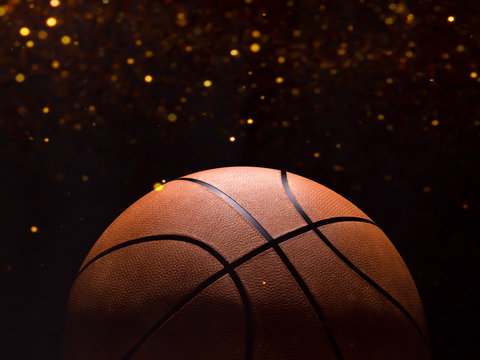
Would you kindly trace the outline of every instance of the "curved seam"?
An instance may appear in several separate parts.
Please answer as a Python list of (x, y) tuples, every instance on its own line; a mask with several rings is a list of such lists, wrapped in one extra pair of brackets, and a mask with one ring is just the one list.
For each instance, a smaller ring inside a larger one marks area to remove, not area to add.
[[(323, 327), (332, 347), (336, 357), (340, 360), (343, 360), (343, 356), (337, 343), (332, 333), (327, 324), (326, 319), (320, 306), (315, 299), (303, 279), (298, 272), (293, 264), (277, 243), (273, 243), (272, 247), (280, 258), (289, 271), (306, 298)], [(270, 243), (274, 240), (270, 235), (258, 222), (253, 216), (231, 197), (216, 187), (201, 180), (190, 178), (181, 178), (177, 180), (183, 180), (196, 183), (210, 190), (230, 204), (251, 223), (264, 238)]]
[[(422, 338), (428, 349), (428, 340), (413, 317), (403, 305), (378, 284), (374, 281), (366, 274), (356, 266), (332, 244), (322, 232), (317, 228), (312, 229), (315, 233), (335, 255), (360, 277), (374, 288), (386, 298), (406, 316), (414, 326)], [(285, 170), (281, 170), (282, 183), (285, 191), (290, 200), (300, 214), (308, 224), (313, 224), (311, 220), (298, 203), (292, 192), (288, 183), (287, 174)]]

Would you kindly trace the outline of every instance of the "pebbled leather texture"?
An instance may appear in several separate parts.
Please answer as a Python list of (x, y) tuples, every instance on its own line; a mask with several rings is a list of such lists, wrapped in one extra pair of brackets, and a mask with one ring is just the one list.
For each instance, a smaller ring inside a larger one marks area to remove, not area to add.
[[(213, 191), (196, 182), (177, 180), (165, 184), (161, 190), (148, 193), (123, 212), (104, 232), (89, 252), (73, 285), (68, 301), (64, 359), (119, 360), (183, 359), (262, 360), (320, 359), (331, 360), (429, 360), (429, 348), (411, 322), (394, 304), (357, 274), (309, 228), (281, 242), (275, 247), (268, 241), (308, 225), (286, 194), (279, 170), (250, 167), (230, 167), (203, 171), (187, 176), (207, 183), (218, 190)], [(384, 233), (372, 223), (343, 221), (322, 226), (320, 230), (343, 256), (399, 302), (426, 333), (426, 326), (420, 299), (407, 267)], [(288, 173), (288, 184), (295, 199), (312, 222), (337, 217), (369, 217), (343, 197), (321, 185), (297, 175)], [(224, 192), (254, 218), (270, 237), (263, 236), (252, 223), (215, 191)]]

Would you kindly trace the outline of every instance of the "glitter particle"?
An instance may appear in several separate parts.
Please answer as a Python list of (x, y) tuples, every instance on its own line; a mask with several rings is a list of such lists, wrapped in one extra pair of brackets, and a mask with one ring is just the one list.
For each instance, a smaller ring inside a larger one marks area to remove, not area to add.
[(455, 17), (453, 16), (448, 16), (447, 21), (452, 23), (453, 22), (455, 21)]
[(51, 17), (46, 20), (46, 25), (50, 27), (55, 27), (53, 26), (57, 25), (57, 19), (53, 17)]
[(29, 35), (30, 33), (30, 29), (27, 27), (22, 27), (19, 31), (20, 35), (24, 36), (25, 37)]
[(212, 81), (210, 80), (205, 80), (203, 83), (204, 87), (208, 87), (207, 88), (211, 86), (212, 86)]
[(44, 140), (45, 143), (47, 143), (51, 140), (47, 137), (45, 137)]
[(275, 82), (279, 84), (284, 82), (284, 78), (282, 77), (278, 77), (274, 80), (277, 81)]
[(474, 79), (478, 77), (478, 73), (476, 72), (471, 72), (470, 75), (471, 78)]
[(54, 7), (58, 7), (60, 5), (60, 1), (58, 0), (51, 0), (50, 2), (50, 6)]
[(239, 51), (237, 49), (233, 49), (230, 51), (230, 55), (233, 56), (237, 56), (239, 55)]
[(22, 73), (18, 73), (15, 77), (16, 82), (20, 83), (24, 82), (25, 78), (25, 75)]
[(151, 83), (153, 81), (153, 77), (151, 75), (147, 75), (144, 77), (144, 81), (147, 83)]
[(158, 182), (156, 182), (155, 184), (154, 182), (153, 189), (156, 191), (160, 191), (162, 190), (164, 185), (162, 183)]
[(50, 108), (48, 107), (44, 107), (42, 110), (43, 113), (46, 114), (50, 112)]
[(229, 139), (230, 142), (233, 142), (237, 139), (233, 136), (231, 136)]
[(247, 120), (247, 124), (253, 124), (254, 122), (255, 121), (251, 118), (250, 118), (248, 119)]
[(38, 227), (36, 226), (31, 226), (30, 229), (31, 232), (34, 233), (38, 232)]
[(255, 53), (260, 51), (260, 45), (258, 43), (254, 43), (252, 44), (251, 44), (250, 48), (251, 52), (254, 52)]
[(61, 40), (62, 44), (67, 45), (71, 43), (71, 38), (67, 35), (63, 36), (62, 36)]

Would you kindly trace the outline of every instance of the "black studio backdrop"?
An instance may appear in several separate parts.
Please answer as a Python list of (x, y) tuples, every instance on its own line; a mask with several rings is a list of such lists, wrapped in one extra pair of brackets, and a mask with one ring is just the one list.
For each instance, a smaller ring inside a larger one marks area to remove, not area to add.
[[(434, 360), (479, 358), (478, 327), (478, 252), (480, 106), (478, 102), (479, 6), (476, 2), (406, 1), (391, 3), (380, 1), (201, 1), (99, 1), (63, 0), (58, 7), (45, 2), (10, 1), (0, 7), (0, 128), (0, 176), (3, 236), (1, 241), (2, 327), (0, 359), (59, 359), (65, 302), (77, 269), (100, 234), (124, 209), (153, 188), (153, 184), (210, 168), (239, 165), (258, 166), (282, 169), (307, 177), (340, 193), (367, 213), (387, 234), (408, 265), (425, 305)], [(45, 24), (48, 17), (58, 19), (54, 27)], [(24, 26), (31, 31), (26, 37), (19, 33)]]

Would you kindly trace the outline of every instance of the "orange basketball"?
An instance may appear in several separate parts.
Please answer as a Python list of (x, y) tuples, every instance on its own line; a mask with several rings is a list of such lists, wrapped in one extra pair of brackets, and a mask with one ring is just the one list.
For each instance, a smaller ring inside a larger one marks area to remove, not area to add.
[(343, 197), (321, 185), (298, 175), (272, 169), (249, 167), (230, 167), (204, 171), (174, 180), (149, 193), (133, 204), (110, 225), (95, 244), (81, 266), (71, 291), (68, 303), (64, 358), (70, 360), (150, 360), (154, 359), (291, 360), (425, 360), (430, 358), (424, 314), (416, 287), (402, 259), (381, 229), (360, 210)]

